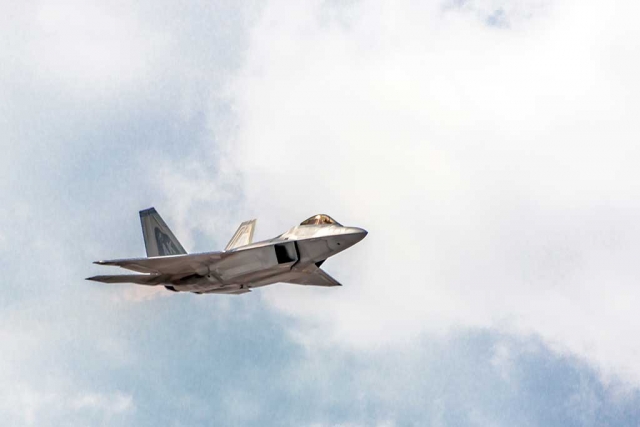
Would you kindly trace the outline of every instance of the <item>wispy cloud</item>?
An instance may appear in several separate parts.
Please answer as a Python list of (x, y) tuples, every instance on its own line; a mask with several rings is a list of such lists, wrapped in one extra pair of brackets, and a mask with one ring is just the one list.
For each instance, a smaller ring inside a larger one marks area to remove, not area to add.
[(108, 394), (92, 392), (80, 393), (73, 391), (54, 389), (43, 391), (41, 386), (33, 386), (17, 383), (13, 383), (10, 391), (4, 387), (0, 392), (3, 402), (0, 406), (3, 416), (4, 422), (14, 425), (54, 425), (58, 422), (64, 422), (68, 425), (81, 425), (85, 422), (101, 420), (108, 423), (126, 420), (127, 414), (135, 411), (132, 396), (118, 392)]

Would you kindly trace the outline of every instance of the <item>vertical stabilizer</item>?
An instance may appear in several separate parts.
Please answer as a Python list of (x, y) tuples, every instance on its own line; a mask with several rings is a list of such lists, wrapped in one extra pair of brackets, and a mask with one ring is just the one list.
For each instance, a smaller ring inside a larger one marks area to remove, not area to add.
[(140, 216), (147, 257), (152, 257), (172, 255), (185, 254), (187, 253), (155, 209), (154, 207), (140, 211)]
[(233, 249), (253, 243), (252, 242), (256, 220), (254, 219), (248, 221), (242, 222), (234, 235), (226, 246), (225, 251)]

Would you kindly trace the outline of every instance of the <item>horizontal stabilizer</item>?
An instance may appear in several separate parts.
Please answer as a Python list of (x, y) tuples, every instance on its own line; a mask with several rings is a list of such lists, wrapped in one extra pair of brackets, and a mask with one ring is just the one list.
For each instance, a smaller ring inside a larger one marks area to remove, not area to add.
[(151, 275), (137, 274), (135, 275), (102, 275), (90, 277), (86, 279), (98, 282), (107, 283), (135, 283), (137, 284), (154, 286), (159, 284), (168, 279), (168, 275)]
[(248, 245), (252, 243), (253, 237), (256, 222), (256, 218), (248, 221), (242, 222), (238, 229), (225, 248), (225, 251), (227, 251), (240, 247)]
[(197, 254), (168, 256), (164, 257), (123, 259), (98, 261), (94, 264), (117, 266), (130, 270), (142, 273), (157, 273), (177, 275), (184, 274), (192, 274), (204, 266), (207, 266), (223, 258), (221, 252), (209, 252)]
[(216, 289), (205, 291), (199, 293), (206, 294), (220, 294), (235, 295), (239, 295), (251, 292), (251, 290), (249, 289), (227, 289), (221, 288), (223, 289)]

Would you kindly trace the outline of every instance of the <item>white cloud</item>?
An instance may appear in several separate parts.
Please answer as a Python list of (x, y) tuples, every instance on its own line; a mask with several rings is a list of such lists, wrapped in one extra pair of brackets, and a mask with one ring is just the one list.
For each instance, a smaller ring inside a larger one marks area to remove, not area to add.
[(12, 94), (20, 94), (27, 99), (39, 93), (41, 100), (53, 96), (64, 99), (65, 108), (72, 107), (75, 102), (91, 102), (97, 98), (105, 102), (121, 101), (123, 96), (130, 98), (139, 97), (159, 83), (159, 71), (169, 60), (174, 47), (170, 33), (160, 31), (146, 23), (143, 4), (133, 7), (125, 2), (113, 2), (108, 7), (98, 2), (87, 2), (72, 0), (53, 3), (29, 1), (1, 6), (4, 14), (2, 33), (10, 42), (0, 49), (0, 54), (10, 66), (3, 71), (6, 89)]
[(133, 400), (131, 395), (127, 395), (120, 393), (116, 393), (107, 395), (96, 393), (88, 393), (83, 395), (78, 395), (70, 400), (70, 405), (73, 409), (78, 410), (87, 409), (104, 411), (108, 413), (120, 413), (131, 410), (133, 407)]
[(143, 86), (147, 79), (157, 77), (158, 73), (153, 69), (163, 65), (157, 60), (168, 54), (171, 40), (165, 35), (153, 31), (146, 25), (142, 16), (136, 16), (136, 10), (124, 3), (108, 6), (78, 1), (69, 1), (55, 4), (43, 4), (38, 9), (34, 25), (40, 36), (30, 44), (30, 53), (38, 65), (34, 70), (42, 80), (52, 80), (57, 89), (76, 90), (82, 94), (92, 94), (97, 90), (107, 96), (114, 93), (113, 89), (134, 91), (137, 86)]
[(1, 402), (0, 408), (4, 421), (13, 425), (54, 425), (63, 419), (66, 425), (83, 425), (89, 415), (92, 420), (101, 419), (105, 421), (112, 420), (114, 416), (124, 416), (135, 411), (135, 406), (131, 395), (120, 393), (98, 393), (94, 392), (80, 393), (71, 391), (64, 388), (52, 388), (48, 386), (49, 390), (43, 391), (42, 385), (28, 384), (15, 382), (10, 385), (6, 384), (0, 391)]
[(639, 125), (634, 116), (640, 104), (638, 28), (630, 19), (638, 7), (625, 1), (603, 5), (595, 2), (519, 3), (517, 15), (508, 29), (491, 26), (463, 7), (443, 9), (443, 3), (359, 2), (340, 11), (338, 20), (319, 3), (296, 4), (273, 1), (251, 33), (245, 66), (234, 81), (232, 93), (239, 124), (237, 139), (228, 146), (233, 160), (242, 173), (246, 203), (260, 216), (264, 234), (272, 234), (313, 213), (326, 211), (344, 223), (366, 227), (371, 233), (360, 245), (325, 265), (347, 286), (338, 290), (315, 290), (286, 287), (263, 291), (268, 302), (307, 325), (294, 333), (306, 342), (370, 347), (392, 342), (408, 342), (426, 332), (444, 333), (454, 326), (498, 328), (512, 332), (538, 333), (559, 350), (581, 355), (603, 370), (638, 384), (640, 371), (633, 355), (640, 351), (634, 307), (640, 302), (636, 256), (640, 249), (640, 230), (635, 219), (640, 203), (636, 193)]

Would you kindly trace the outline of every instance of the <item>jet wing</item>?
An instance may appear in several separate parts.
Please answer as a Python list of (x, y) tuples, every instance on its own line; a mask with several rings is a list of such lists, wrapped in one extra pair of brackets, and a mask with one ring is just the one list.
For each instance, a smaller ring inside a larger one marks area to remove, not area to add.
[(207, 252), (207, 253), (176, 255), (147, 258), (139, 258), (99, 261), (94, 264), (117, 266), (130, 270), (143, 273), (177, 275), (186, 274), (192, 274), (218, 261), (224, 257), (224, 253), (220, 252)]
[(314, 265), (313, 268), (307, 268), (303, 271), (296, 274), (295, 276), (286, 278), (283, 283), (317, 286), (329, 287), (332, 286), (342, 286), (341, 284), (323, 270)]
[(155, 286), (165, 282), (171, 277), (170, 275), (156, 274), (151, 275), (143, 274), (135, 274), (133, 275), (102, 275), (90, 277), (85, 280), (90, 280), (105, 283), (134, 283), (144, 285)]

